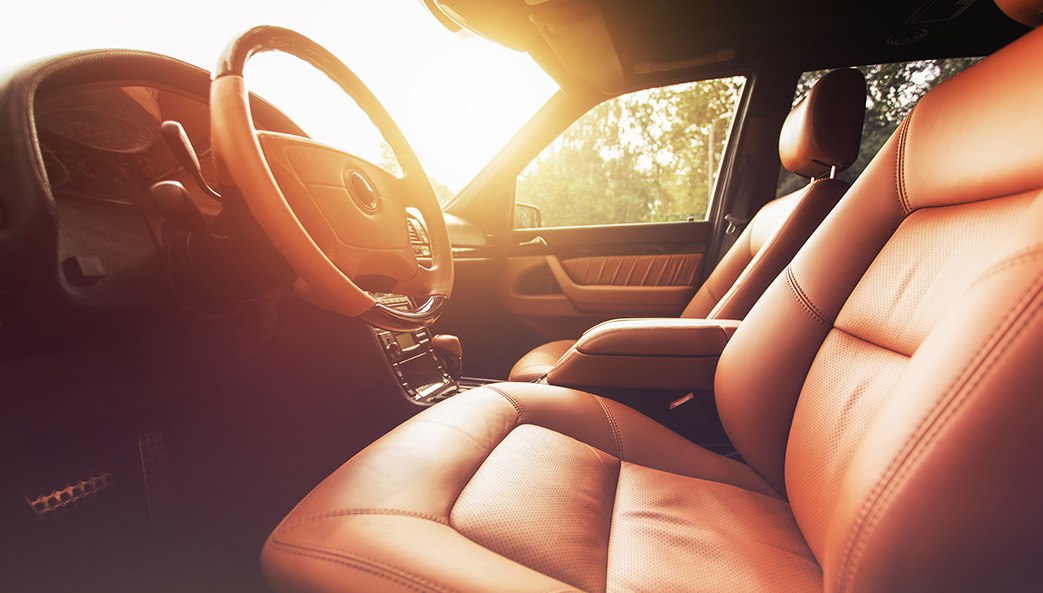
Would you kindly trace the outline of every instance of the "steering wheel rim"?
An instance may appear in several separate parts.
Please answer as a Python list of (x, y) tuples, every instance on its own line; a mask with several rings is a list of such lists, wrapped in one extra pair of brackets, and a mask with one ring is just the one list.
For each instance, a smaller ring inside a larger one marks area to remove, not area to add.
[[(409, 144), (386, 110), (355, 74), (326, 49), (298, 32), (278, 27), (255, 27), (231, 42), (222, 53), (211, 84), (212, 145), (219, 162), (238, 187), (251, 213), (298, 275), (293, 288), (304, 299), (326, 309), (388, 329), (406, 330), (428, 325), (438, 317), (450, 297), (453, 281), (452, 255), (445, 221), (430, 181)], [(392, 148), (405, 175), (393, 184), (380, 174), (363, 177), (373, 195), (348, 187), (368, 162), (314, 142), (272, 133), (260, 134), (253, 125), (243, 73), (249, 58), (265, 51), (280, 51), (305, 61), (327, 76), (357, 103)], [(344, 235), (368, 236), (375, 247), (354, 245), (355, 254), (343, 254), (340, 260), (329, 254), (330, 246), (320, 247), (286, 197), (289, 186), (308, 193), (305, 183), (285, 184), (284, 167), (277, 176), (269, 162), (273, 155), (293, 151), (311, 151), (322, 158), (306, 160), (328, 162), (344, 171), (323, 171), (322, 187), (329, 186), (329, 175), (337, 174), (345, 192), (356, 200), (340, 200), (332, 208), (309, 196), (327, 224), (346, 226)], [(379, 263), (394, 270), (394, 292), (424, 298), (423, 304), (409, 311), (386, 307), (356, 284), (355, 279)], [(432, 265), (429, 269), (420, 265), (412, 251), (405, 221), (405, 205), (416, 207), (423, 217), (430, 240)], [(399, 232), (384, 236), (373, 225), (403, 223)], [(351, 221), (342, 223), (327, 215), (346, 213)], [(266, 153), (261, 141), (280, 145)], [(400, 236), (406, 237), (406, 247), (400, 246)], [(367, 199), (357, 199), (361, 192)]]

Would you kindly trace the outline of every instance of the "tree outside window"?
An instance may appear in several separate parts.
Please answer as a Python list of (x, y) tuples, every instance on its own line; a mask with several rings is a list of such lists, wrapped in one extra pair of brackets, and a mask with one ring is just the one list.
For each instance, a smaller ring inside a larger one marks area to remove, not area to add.
[(516, 201), (539, 207), (543, 226), (568, 226), (696, 220), (706, 219), (722, 155), (742, 93), (745, 77), (730, 77), (638, 91), (603, 102), (584, 115), (546, 148), (518, 177)]

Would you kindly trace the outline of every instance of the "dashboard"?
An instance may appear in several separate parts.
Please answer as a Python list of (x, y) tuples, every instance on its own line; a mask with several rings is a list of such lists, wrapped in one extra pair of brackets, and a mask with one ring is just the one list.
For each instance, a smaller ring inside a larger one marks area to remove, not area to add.
[[(179, 121), (199, 157), (203, 177), (213, 186), (225, 187), (210, 149), (209, 72), (162, 55), (125, 51), (91, 51), (51, 59), (22, 69), (0, 86), (0, 292), (0, 356), (21, 362), (0, 368), (0, 382), (23, 397), (12, 405), (11, 422), (2, 423), (6, 439), (29, 435), (50, 426), (175, 397), (215, 378), (262, 348), (290, 322), (279, 316), (302, 308), (289, 288), (296, 276), (250, 216), (245, 204), (230, 191), (221, 202), (206, 195), (176, 158), (161, 131), (162, 121)], [(424, 398), (434, 396), (431, 384), (450, 382), (436, 360), (423, 367), (415, 346), (409, 346), (412, 363), (386, 357), (376, 334), (356, 321), (355, 344), (340, 359), (356, 373), (353, 380), (381, 384), (409, 399), (418, 401), (392, 372), (397, 367), (418, 383)], [(149, 189), (158, 181), (179, 181), (206, 229), (190, 228), (158, 208)], [(251, 97), (251, 111), (256, 129), (307, 137), (284, 113), (259, 98)], [(429, 237), (420, 219), (409, 221), (410, 241), (419, 260), (430, 255)], [(49, 371), (61, 363), (70, 369), (68, 375)], [(98, 380), (86, 383), (76, 378), (84, 372)], [(364, 365), (352, 358), (375, 361)]]
[[(154, 87), (113, 84), (90, 84), (64, 88), (43, 94), (36, 99), (35, 111), (40, 148), (53, 195), (100, 200), (129, 205), (142, 205), (148, 201), (148, 188), (157, 181), (182, 177), (184, 172), (160, 134), (161, 121), (170, 120), (182, 122), (203, 164), (205, 175), (215, 173), (209, 142), (207, 104), (197, 99)], [(199, 207), (213, 217), (221, 208), (192, 185), (186, 185)]]

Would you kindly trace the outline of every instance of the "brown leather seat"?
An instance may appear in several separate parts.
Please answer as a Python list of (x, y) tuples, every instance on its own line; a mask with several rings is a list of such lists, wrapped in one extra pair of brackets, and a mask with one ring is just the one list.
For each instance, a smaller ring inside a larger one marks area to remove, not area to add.
[(727, 347), (716, 373), (716, 395), (723, 423), (746, 464), (705, 451), (615, 401), (564, 388), (511, 382), (471, 391), (424, 411), (355, 456), (308, 495), (273, 532), (263, 551), (263, 567), (278, 592), (397, 591), (849, 591), (1043, 591), (1039, 559), (1043, 544), (1043, 396), (1043, 109), (1043, 30), (1037, 30), (936, 88), (922, 100), (815, 234), (758, 301)]
[[(743, 319), (773, 279), (778, 275), (847, 190), (848, 183), (831, 178), (831, 168), (838, 172), (850, 166), (858, 158), (865, 107), (866, 88), (863, 75), (856, 69), (838, 69), (823, 76), (793, 109), (784, 123), (779, 143), (781, 163), (790, 171), (812, 179), (806, 187), (770, 202), (760, 209), (697, 292), (681, 314), (682, 318), (701, 319)], [(523, 356), (512, 368), (508, 376), (510, 381), (532, 381), (545, 375), (577, 340), (558, 340), (541, 345)]]

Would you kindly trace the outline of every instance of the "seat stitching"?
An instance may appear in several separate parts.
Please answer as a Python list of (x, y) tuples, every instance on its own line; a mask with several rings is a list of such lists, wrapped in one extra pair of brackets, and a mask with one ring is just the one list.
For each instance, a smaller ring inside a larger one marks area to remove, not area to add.
[(817, 184), (813, 182), (804, 188), (806, 190), (800, 198), (784, 222), (754, 256), (744, 269), (735, 282), (720, 300), (713, 309), (718, 313), (733, 300), (745, 284), (749, 282), (754, 273), (782, 240), (792, 226), (796, 224), (798, 213), (810, 208), (812, 194), (819, 190), (821, 194), (822, 183)]
[(708, 281), (701, 286), (700, 289), (705, 289), (707, 294), (715, 301), (715, 304), (719, 299), (713, 293), (709, 285), (709, 278)]
[[(879, 521), (884, 511), (897, 494), (910, 472), (937, 435), (944, 430), (971, 396), (971, 392), (978, 386), (1029, 323), (1043, 308), (1043, 299), (1029, 311), (1028, 306), (1043, 288), (1042, 274), (1011, 309), (972, 360), (947, 389), (945, 393), (924, 417), (867, 497), (854, 522), (845, 547), (837, 580), (841, 591), (850, 586), (867, 543), (868, 535)], [(1025, 321), (1019, 327), (1013, 328), (1019, 317)]]
[[(434, 590), (444, 593), (457, 593), (455, 590), (399, 567), (335, 547), (325, 546), (302, 540), (287, 540), (286, 542), (272, 541), (271, 547), (283, 553), (294, 554), (319, 560), (346, 565), (399, 583), (416, 591)], [(551, 590), (547, 593), (581, 593), (573, 588)], [(302, 552), (301, 548), (312, 551), (314, 553)], [(417, 585), (427, 587), (427, 589), (417, 589)], [(526, 567), (540, 574), (539, 571)]]
[(345, 516), (362, 515), (406, 516), (428, 520), (443, 524), (448, 525), (447, 519), (424, 513), (388, 508), (349, 508), (308, 515), (297, 520), (280, 525), (277, 531), (281, 532), (290, 530), (305, 524), (325, 519)]
[(840, 327), (834, 326), (833, 329), (838, 332), (864, 343), (884, 351), (901, 356), (905, 357), (906, 359), (910, 358), (910, 354), (904, 353), (882, 345), (846, 330)]
[(605, 592), (607, 593), (609, 580), (609, 568), (610, 552), (614, 522), (615, 510), (618, 506), (618, 501), (620, 490), (620, 482), (622, 475), (623, 465), (623, 461), (621, 458), (616, 476), (615, 486), (612, 499), (612, 504), (608, 514), (609, 522), (605, 553)]
[(994, 264), (976, 279), (975, 283), (979, 282), (1004, 270), (1026, 262), (1030, 260), (1037, 259), (1043, 256), (1043, 243), (1037, 243), (1031, 247), (1021, 250), (1010, 255), (1006, 258)]
[[(275, 543), (270, 548), (282, 553), (300, 556), (347, 566), (393, 582), (414, 591), (425, 593), (432, 591), (436, 591), (444, 593), (454, 593), (455, 590), (431, 583), (424, 582), (414, 575), (409, 575), (405, 578), (389, 568), (385, 568), (377, 563), (367, 558), (349, 555), (345, 552), (339, 552), (340, 558), (322, 554), (305, 552), (285, 544)], [(417, 579), (416, 581), (405, 580), (406, 578)], [(332, 554), (332, 551), (326, 553)]]
[(613, 414), (610, 409), (602, 398), (592, 394), (588, 394), (595, 399), (602, 409), (610, 425), (616, 445), (618, 458), (622, 461), (624, 458), (622, 437)]
[(798, 300), (807, 312), (816, 320), (828, 328), (832, 325), (811, 301), (800, 287), (795, 278), (792, 271), (792, 266), (787, 266), (786, 271), (787, 283)]
[(527, 422), (527, 414), (522, 406), (515, 398), (503, 391), (493, 386), (484, 386), (485, 388), (495, 392), (502, 396), (505, 399), (514, 407), (518, 415), (519, 424), (523, 424)]
[(911, 204), (909, 203), (905, 183), (905, 155), (907, 135), (914, 108), (902, 122), (897, 152), (896, 175), (898, 182), (897, 190), (900, 203), (903, 212), (907, 217), (912, 211)]

